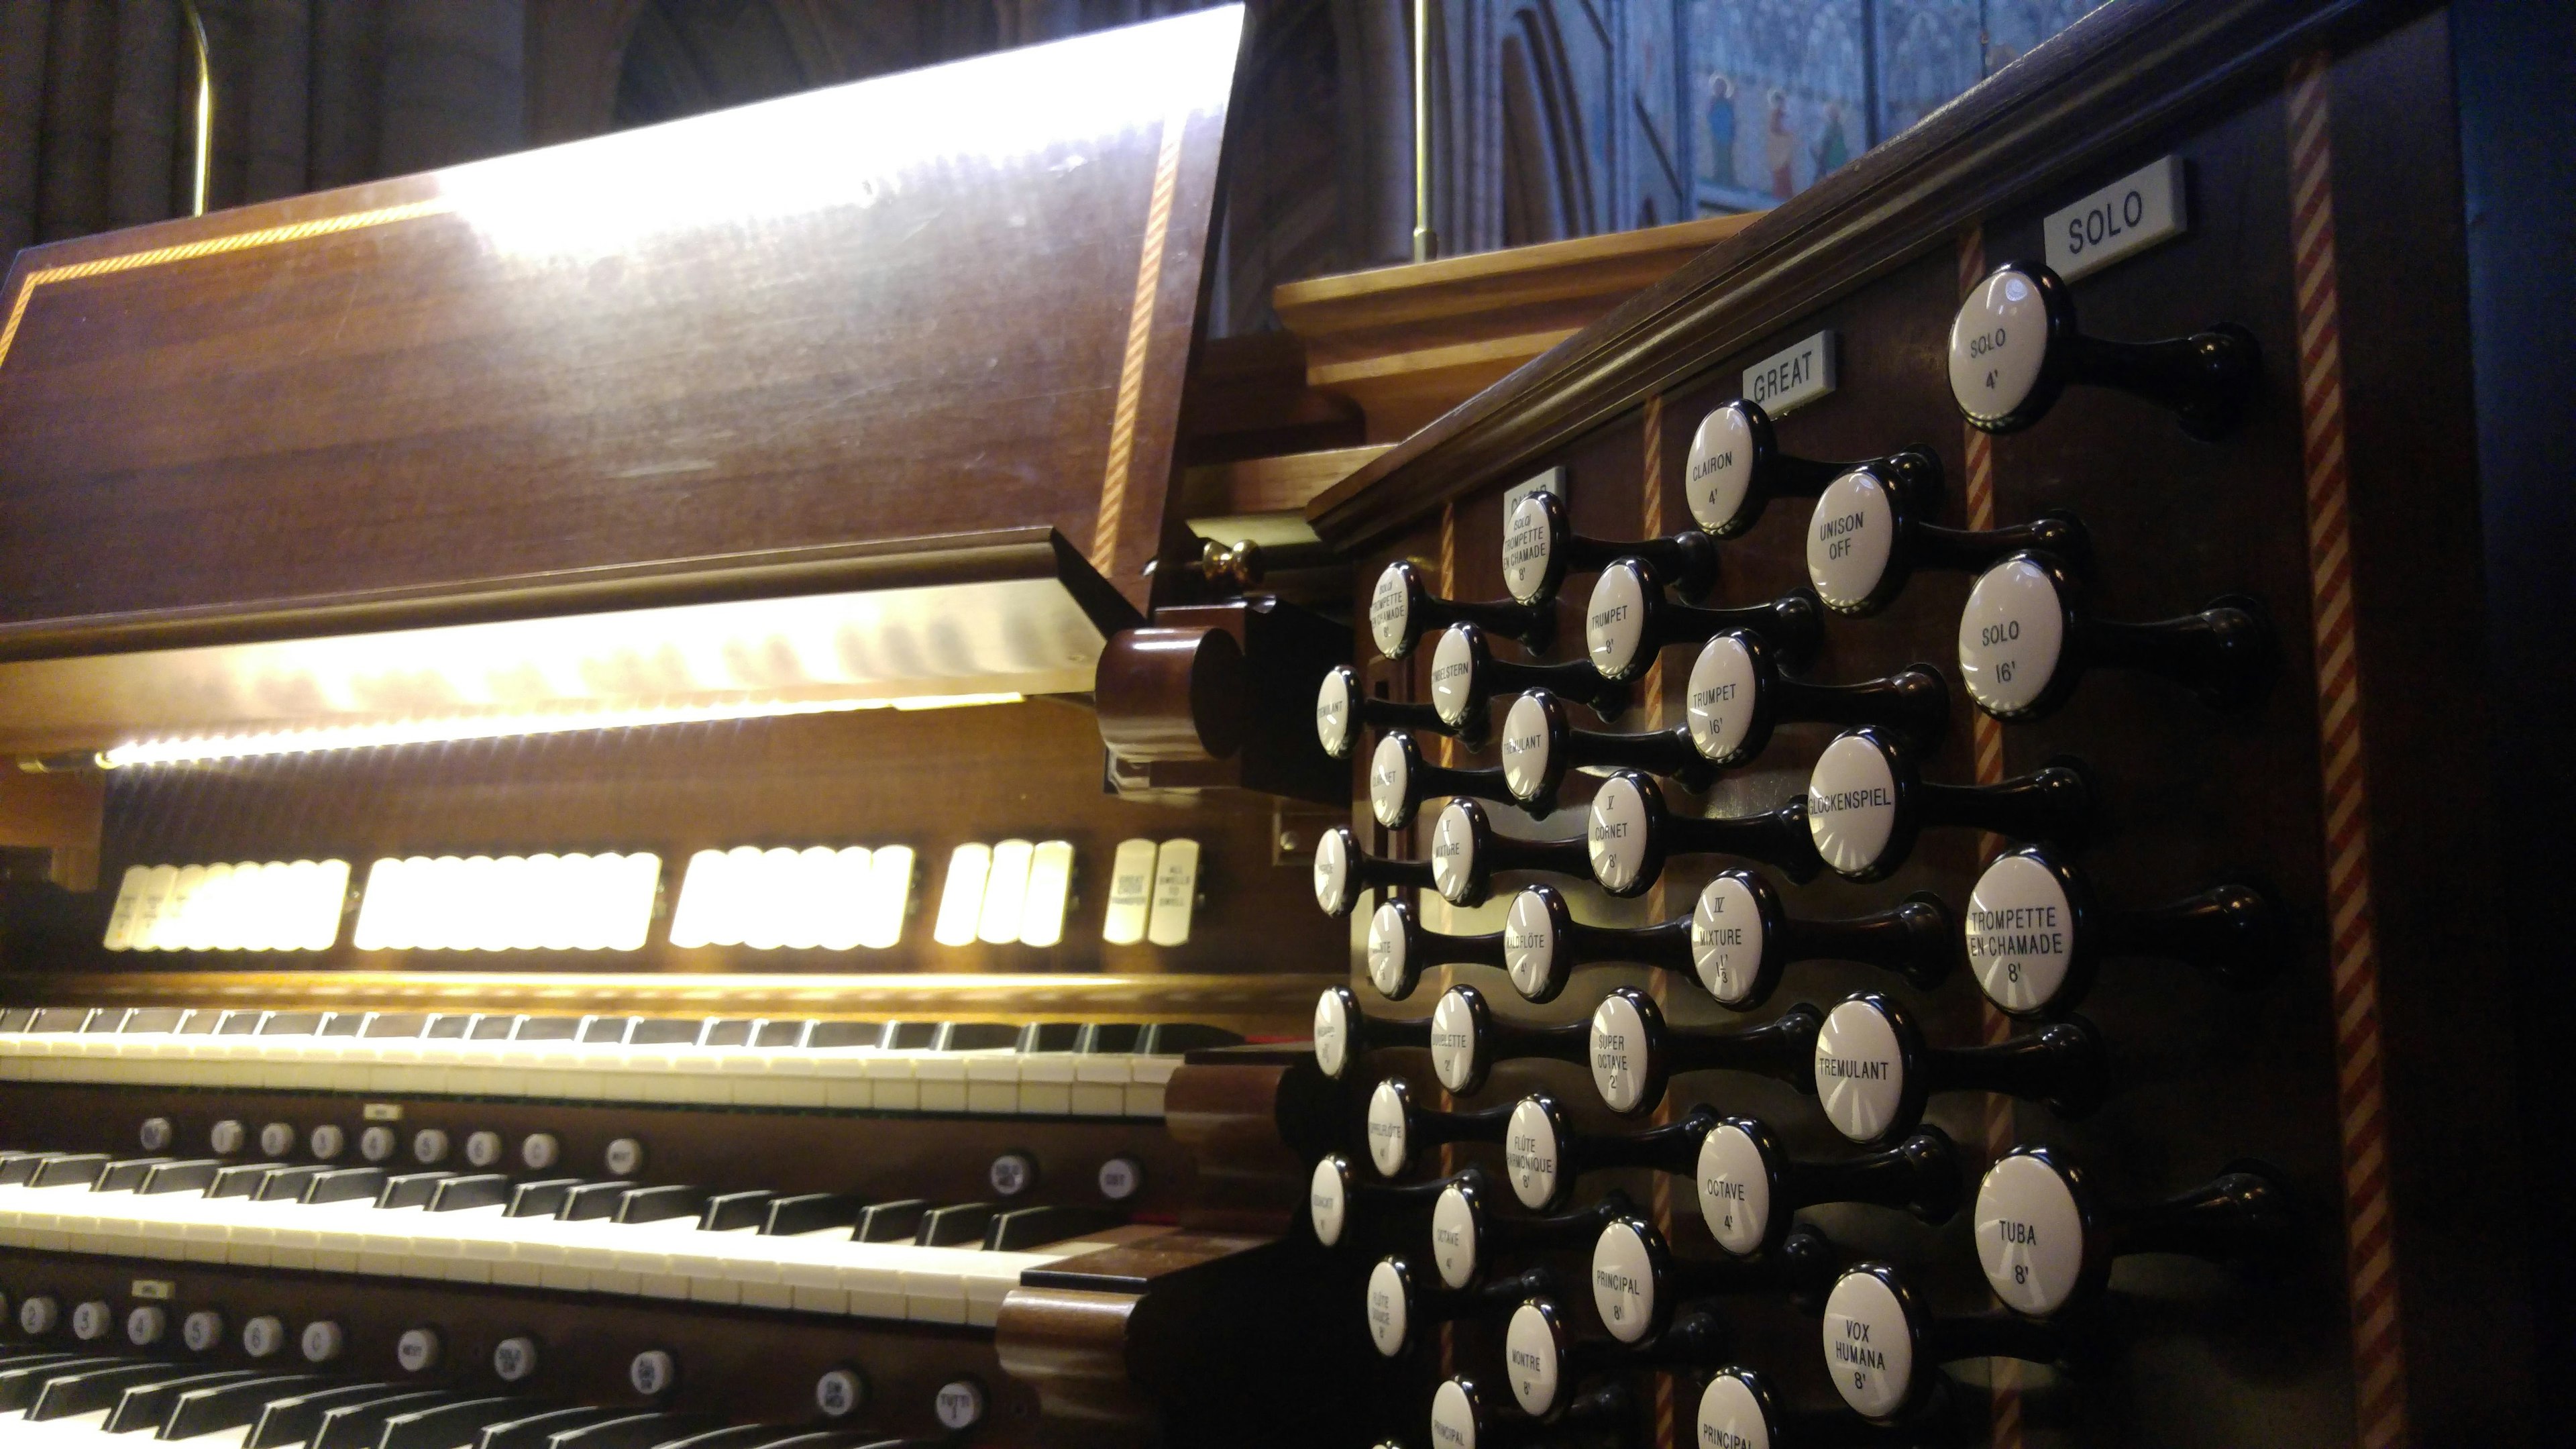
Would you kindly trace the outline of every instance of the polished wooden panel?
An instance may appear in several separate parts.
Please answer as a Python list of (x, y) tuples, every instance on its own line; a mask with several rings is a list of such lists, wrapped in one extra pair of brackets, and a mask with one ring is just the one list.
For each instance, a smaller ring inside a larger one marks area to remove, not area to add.
[(1003, 528), (1054, 527), (1141, 604), (1140, 566), (1158, 537), (1243, 12), (1224, 8), (441, 171), (23, 251), (0, 298), (0, 630), (43, 634), (50, 653), (80, 650), (83, 625), (187, 609), (220, 615), (410, 590), (422, 599), (582, 571)]

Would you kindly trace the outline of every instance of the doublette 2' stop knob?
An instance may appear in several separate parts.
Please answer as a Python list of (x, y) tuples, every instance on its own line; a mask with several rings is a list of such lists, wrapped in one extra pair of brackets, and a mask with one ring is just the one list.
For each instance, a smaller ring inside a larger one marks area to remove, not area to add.
[[(1318, 742), (1329, 757), (1346, 760), (1352, 754), (1363, 728), (1373, 730), (1401, 729), (1465, 738), (1473, 733), (1468, 727), (1448, 724), (1429, 703), (1404, 703), (1367, 696), (1356, 670), (1347, 665), (1337, 665), (1327, 670), (1317, 692), (1316, 719)], [(1477, 716), (1469, 723), (1480, 727), (1484, 720)]]
[(2262, 605), (2245, 596), (2225, 595), (2197, 614), (2146, 624), (2110, 622), (2082, 610), (2078, 583), (2062, 563), (2045, 554), (2027, 551), (2009, 556), (1978, 577), (1963, 611), (1958, 634), (1959, 667), (1966, 689), (1978, 708), (2002, 720), (2039, 718), (2062, 704), (2086, 670), (2116, 666), (2155, 674), (2184, 683), (2215, 708), (2239, 708), (2259, 698), (2275, 672), (2278, 651)]
[(1962, 302), (1949, 337), (1949, 373), (1955, 401), (1970, 424), (1990, 433), (2010, 433), (2037, 423), (2068, 384), (2110, 387), (2154, 401), (2174, 410), (2187, 434), (2213, 440), (2231, 430), (2255, 394), (2260, 374), (2260, 349), (2253, 335), (2241, 326), (2226, 323), (2188, 336), (2146, 343), (2105, 341), (2081, 333), (2070, 289), (2048, 266), (2033, 262), (2010, 262), (1991, 271)]
[(1552, 606), (1507, 600), (1472, 602), (1446, 600), (1432, 594), (1418, 567), (1407, 560), (1391, 562), (1381, 574), (1371, 598), (1369, 620), (1372, 638), (1383, 657), (1400, 658), (1410, 653), (1424, 633), (1467, 622), (1522, 644), (1534, 654), (1544, 652), (1554, 637), (1556, 614)]
[(1787, 661), (1795, 663), (1811, 657), (1822, 638), (1822, 606), (1812, 592), (1803, 588), (1762, 604), (1706, 609), (1670, 601), (1662, 574), (1642, 559), (1622, 559), (1602, 569), (1585, 611), (1586, 648), (1592, 668), (1606, 679), (1628, 683), (1645, 677), (1662, 649), (1678, 644), (1702, 642), (1719, 633), (1742, 628), (1764, 639)]
[(2054, 1022), (2029, 1035), (1982, 1047), (1953, 1049), (1927, 1047), (1908, 1012), (1884, 996), (1866, 992), (1843, 1001), (1828, 1014), (1814, 1042), (1814, 1084), (1829, 1122), (1848, 1139), (1872, 1146), (1886, 1142), (1918, 1125), (1926, 1098), (1933, 1092), (1980, 1089), (2043, 1103), (2063, 1117), (2081, 1117), (2098, 1105), (2103, 1091), (2103, 1051), (2096, 1031), (2079, 1016)]
[(1753, 526), (1772, 497), (1814, 497), (1840, 475), (1866, 467), (1928, 497), (1940, 491), (1941, 469), (1937, 457), (1927, 449), (1913, 446), (1882, 458), (1851, 462), (1826, 462), (1785, 455), (1778, 449), (1771, 421), (1760, 405), (1738, 399), (1707, 413), (1695, 431), (1686, 462), (1684, 485), (1688, 506), (1699, 527), (1717, 538), (1735, 537)]
[(1563, 500), (1543, 489), (1519, 500), (1505, 523), (1502, 564), (1507, 589), (1518, 602), (1534, 604), (1554, 598), (1568, 573), (1597, 570), (1623, 557), (1646, 558), (1687, 597), (1702, 594), (1716, 581), (1720, 563), (1715, 539), (1698, 530), (1689, 530), (1670, 537), (1630, 542), (1603, 541), (1574, 534)]
[(2175, 1253), (2216, 1259), (2276, 1255), (2289, 1244), (2297, 1224), (2287, 1194), (2268, 1170), (2241, 1167), (2164, 1202), (2123, 1213), (2100, 1204), (2083, 1173), (2055, 1148), (2021, 1147), (1999, 1159), (1981, 1182), (1973, 1218), (1981, 1264), (1997, 1297), (2016, 1312), (2046, 1316), (2101, 1290), (2114, 1257), (2131, 1253)]
[(1619, 717), (1631, 704), (1631, 692), (1627, 684), (1603, 678), (1587, 659), (1548, 664), (1532, 664), (1494, 659), (1483, 630), (1472, 624), (1457, 624), (1444, 632), (1433, 652), (1430, 686), (1432, 706), (1444, 722), (1459, 730), (1482, 729), (1490, 700), (1502, 693), (1543, 688), (1585, 704), (1604, 722)]
[(1429, 1044), (1435, 1074), (1444, 1088), (1455, 1094), (1468, 1095), (1482, 1088), (1496, 1062), (1508, 1059), (1532, 1059), (1577, 1062), (1585, 1060), (1590, 1036), (1584, 1023), (1537, 1027), (1498, 1019), (1482, 993), (1469, 984), (1451, 986), (1434, 1006)]
[(2085, 771), (2072, 761), (2060, 761), (2011, 780), (1976, 787), (1922, 781), (1911, 744), (1886, 731), (1866, 726), (1837, 736), (1817, 758), (1804, 804), (1815, 851), (1837, 874), (1859, 881), (1881, 880), (1904, 863), (1921, 828), (1948, 826), (1986, 830), (2014, 838), (2068, 842), (2081, 839), (2091, 823), (2096, 793)]
[(1842, 1273), (1827, 1296), (1821, 1330), (1827, 1367), (1838, 1391), (1854, 1411), (1873, 1421), (1892, 1422), (1920, 1405), (1943, 1377), (1932, 1369), (1939, 1364), (1978, 1358), (2000, 1357), (2052, 1364), (2064, 1358), (2067, 1340), (2050, 1326), (2004, 1313), (1940, 1319), (1930, 1314), (1892, 1266), (1875, 1262), (1856, 1264)]
[(1820, 862), (1806, 816), (1807, 802), (1795, 799), (1760, 815), (1719, 818), (1677, 816), (1665, 805), (1662, 792), (1651, 776), (1625, 770), (1604, 781), (1593, 797), (1587, 824), (1588, 861), (1592, 878), (1613, 896), (1632, 897), (1645, 893), (1658, 879), (1666, 862), (1675, 855), (1708, 853), (1732, 855), (1773, 864), (1799, 882), (1813, 877)]
[(1409, 826), (1424, 799), (1441, 796), (1469, 797), (1516, 805), (1521, 803), (1507, 787), (1504, 772), (1498, 768), (1455, 768), (1428, 764), (1410, 732), (1396, 729), (1382, 735), (1372, 755), (1367, 781), (1372, 817), (1389, 830)]
[(1806, 561), (1810, 580), (1826, 607), (1851, 616), (1877, 614), (1896, 598), (1916, 569), (1977, 573), (2013, 552), (2044, 548), (2063, 560), (2081, 560), (2089, 551), (2088, 537), (2079, 519), (2064, 513), (2046, 514), (2028, 524), (1984, 530), (1959, 530), (1929, 522), (1933, 499), (1912, 496), (1873, 469), (1863, 467), (1841, 475), (1820, 494), (1806, 534)]
[(1799, 1002), (1773, 1021), (1751, 1028), (1678, 1028), (1668, 1025), (1653, 999), (1635, 988), (1619, 987), (1606, 994), (1589, 1021), (1589, 1064), (1597, 1093), (1608, 1108), (1624, 1115), (1646, 1111), (1661, 1101), (1671, 1076), (1700, 1070), (1729, 1070), (1770, 1077), (1805, 1090), (1809, 1083), (1822, 1015), (1814, 1006)]
[(2145, 910), (2116, 911), (2100, 907), (2086, 872), (2042, 846), (2009, 851), (1990, 863), (1973, 888), (1964, 924), (1967, 960), (1986, 996), (2004, 1011), (2022, 1016), (2064, 1009), (2080, 1003), (2103, 959), (2143, 956), (2180, 960), (2198, 966), (2226, 985), (2246, 990), (2271, 977), (2288, 947), (2286, 921), (2275, 899), (2260, 886), (2237, 881), (2215, 885), (2176, 902)]
[(1698, 755), (1716, 766), (1731, 767), (1748, 763), (1766, 749), (1776, 725), (1784, 723), (1826, 723), (1849, 726), (1878, 725), (1895, 728), (1927, 748), (1941, 738), (1948, 724), (1949, 696), (1946, 682), (1933, 666), (1918, 663), (1877, 680), (1834, 686), (1789, 679), (1780, 674), (1776, 650), (1750, 631), (1732, 630), (1711, 637), (1696, 657), (1687, 683), (1685, 728)]

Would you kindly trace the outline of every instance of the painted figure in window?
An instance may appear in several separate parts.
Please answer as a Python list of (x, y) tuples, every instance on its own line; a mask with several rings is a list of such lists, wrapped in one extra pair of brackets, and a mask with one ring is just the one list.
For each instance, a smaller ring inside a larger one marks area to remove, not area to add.
[(1838, 104), (1829, 103), (1826, 108), (1823, 138), (1813, 151), (1815, 163), (1815, 178), (1819, 180), (1846, 164), (1850, 156), (1843, 115)]
[(1793, 172), (1799, 149), (1799, 141), (1788, 121), (1785, 93), (1775, 88), (1769, 94), (1769, 115), (1765, 140), (1765, 162), (1770, 172), (1773, 195), (1783, 201), (1792, 198), (1797, 190)]
[(1708, 121), (1711, 138), (1711, 179), (1721, 186), (1736, 186), (1735, 146), (1737, 125), (1734, 82), (1724, 74), (1711, 74), (1708, 83)]

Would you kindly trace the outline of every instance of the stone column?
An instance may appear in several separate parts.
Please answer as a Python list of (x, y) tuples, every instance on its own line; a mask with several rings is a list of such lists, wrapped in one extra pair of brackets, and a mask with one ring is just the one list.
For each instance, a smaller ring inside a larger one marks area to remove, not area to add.
[(109, 159), (109, 206), (111, 223), (119, 227), (163, 219), (173, 214), (173, 166), (185, 169), (194, 144), (193, 108), (179, 105), (181, 75), (194, 80), (193, 45), (182, 36), (187, 26), (176, 0), (120, 0), (117, 12), (117, 48)]
[(34, 238), (36, 191), (51, 0), (0, 0), (0, 266)]

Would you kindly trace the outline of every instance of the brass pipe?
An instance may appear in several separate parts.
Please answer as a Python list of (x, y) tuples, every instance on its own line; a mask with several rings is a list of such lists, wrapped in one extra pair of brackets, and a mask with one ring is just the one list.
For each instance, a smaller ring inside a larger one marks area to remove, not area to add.
[(196, 0), (179, 0), (192, 34), (198, 81), (195, 118), (192, 216), (203, 216), (207, 209), (211, 151), (211, 132), (214, 104), (209, 45)]
[(1414, 0), (1414, 156), (1416, 224), (1413, 231), (1412, 261), (1419, 263), (1431, 260), (1439, 244), (1432, 226), (1431, 176), (1431, 150), (1430, 53), (1432, 0)]

